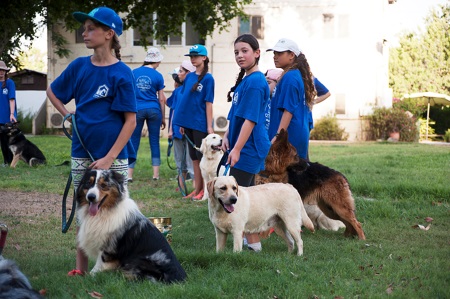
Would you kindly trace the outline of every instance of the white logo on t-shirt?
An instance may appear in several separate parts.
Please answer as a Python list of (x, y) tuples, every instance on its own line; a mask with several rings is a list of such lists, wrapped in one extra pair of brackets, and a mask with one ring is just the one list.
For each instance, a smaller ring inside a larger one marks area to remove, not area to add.
[(8, 94), (8, 89), (6, 88), (3, 89), (3, 94), (6, 95)]
[(277, 88), (275, 85), (272, 95), (272, 98), (275, 97), (276, 92)]
[(236, 104), (238, 100), (238, 92), (235, 92), (233, 96), (233, 102), (232, 100), (233, 104)]
[(104, 85), (99, 86), (97, 91), (94, 96), (94, 98), (102, 98), (107, 97), (109, 89), (106, 84), (102, 84)]
[(141, 90), (150, 90), (151, 88), (152, 81), (150, 77), (146, 76), (139, 76), (136, 80), (136, 87)]
[(197, 87), (197, 91), (200, 92), (202, 91), (203, 87), (203, 86), (200, 82)]

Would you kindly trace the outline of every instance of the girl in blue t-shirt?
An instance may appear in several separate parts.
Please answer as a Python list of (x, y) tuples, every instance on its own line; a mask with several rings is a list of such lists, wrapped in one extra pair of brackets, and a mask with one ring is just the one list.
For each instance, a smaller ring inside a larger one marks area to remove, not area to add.
[[(1, 90), (0, 99), (0, 126), (3, 126), (7, 123), (15, 123), (17, 117), (15, 89), (15, 85), (14, 81), (8, 78), (7, 74), (10, 69), (6, 65), (3, 61), (0, 61), (0, 92)], [(2, 131), (0, 128), (0, 144), (4, 162), (3, 165), (6, 166), (12, 163), (13, 158), (13, 154), (9, 148), (9, 138), (6, 131)]]
[(137, 107), (138, 111), (136, 117), (137, 124), (135, 129), (131, 138), (131, 142), (136, 153), (136, 157), (129, 158), (128, 181), (132, 182), (133, 173), (137, 158), (137, 154), (141, 139), (142, 130), (145, 122), (147, 124), (149, 141), (151, 152), (151, 160), (153, 171), (153, 180), (159, 180), (159, 170), (161, 162), (160, 155), (160, 129), (163, 131), (166, 125), (165, 120), (165, 107), (166, 97), (164, 93), (165, 86), (163, 76), (156, 70), (159, 66), (163, 58), (163, 56), (157, 48), (152, 47), (148, 50), (142, 66), (132, 71), (135, 79)]
[(276, 67), (284, 69), (284, 73), (278, 83), (274, 90), (274, 94), (271, 101), (271, 108), (269, 130), (269, 137), (273, 144), (280, 129), (287, 129), (289, 141), (297, 150), (298, 155), (305, 159), (307, 158), (309, 138), (309, 114), (312, 108), (316, 93), (310, 68), (305, 56), (294, 41), (284, 38), (279, 40), (275, 46), (267, 51), (274, 51), (274, 62)]
[[(71, 114), (64, 105), (75, 99), (76, 111), (76, 122), (79, 134), (86, 148), (95, 160), (91, 161), (89, 153), (85, 150), (79, 139), (77, 134), (73, 134), (71, 155), (72, 159), (72, 172), (75, 190), (78, 186), (82, 176), (87, 168), (102, 169), (113, 169), (127, 176), (129, 149), (133, 148), (127, 145), (136, 125), (136, 99), (134, 89), (133, 75), (130, 68), (120, 61), (120, 45), (118, 37), (122, 32), (122, 21), (115, 11), (106, 7), (100, 7), (93, 10), (88, 14), (80, 12), (72, 13), (75, 19), (84, 24), (83, 36), (86, 47), (94, 50), (94, 55), (75, 59), (47, 89), (47, 96), (58, 111), (63, 115)], [(69, 272), (69, 275), (83, 274), (87, 271), (88, 259), (82, 250), (77, 247), (76, 269)], [(115, 55), (111, 54), (114, 49)]]
[[(270, 148), (270, 143), (265, 126), (265, 108), (270, 95), (269, 86), (263, 73), (259, 71), (258, 64), (260, 57), (260, 53), (259, 44), (256, 38), (250, 34), (245, 34), (238, 37), (234, 43), (234, 53), (236, 62), (241, 69), (235, 84), (228, 94), (228, 101), (232, 101), (232, 105), (228, 115), (229, 126), (223, 137), (222, 148), (225, 151), (229, 150), (227, 164), (230, 164), (230, 175), (234, 176), (239, 186), (255, 186), (255, 175), (264, 169), (264, 162)], [(247, 234), (246, 236), (249, 248), (257, 251), (261, 251), (261, 244), (259, 240), (258, 234)]]
[[(190, 56), (190, 60), (196, 71), (188, 74), (183, 84), (181, 91), (182, 95), (178, 103), (173, 116), (173, 124), (179, 126), (181, 133), (186, 135), (187, 138), (199, 148), (203, 139), (209, 134), (214, 133), (213, 126), (213, 114), (212, 107), (214, 99), (214, 79), (208, 71), (209, 59), (207, 56), (207, 50), (205, 46), (197, 44), (191, 47), (189, 53), (184, 56)], [(184, 198), (191, 198), (194, 200), (202, 200), (204, 192), (203, 187), (203, 180), (200, 168), (200, 161), (203, 155), (192, 146), (189, 149), (190, 156), (193, 162), (195, 190)]]

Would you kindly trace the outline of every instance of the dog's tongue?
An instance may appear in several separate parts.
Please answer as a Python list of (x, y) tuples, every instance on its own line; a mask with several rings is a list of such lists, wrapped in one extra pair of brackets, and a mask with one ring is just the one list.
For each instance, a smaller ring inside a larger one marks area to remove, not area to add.
[(225, 204), (224, 206), (226, 210), (230, 213), (232, 213), (234, 210), (234, 205), (227, 205)]
[(95, 216), (96, 215), (98, 211), (98, 207), (99, 203), (92, 203), (92, 201), (89, 205), (89, 213), (91, 216)]

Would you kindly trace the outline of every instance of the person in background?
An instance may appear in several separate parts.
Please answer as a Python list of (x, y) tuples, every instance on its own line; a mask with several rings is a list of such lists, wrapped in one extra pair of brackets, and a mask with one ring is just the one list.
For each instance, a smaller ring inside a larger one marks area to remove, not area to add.
[[(260, 58), (260, 50), (258, 41), (252, 34), (243, 34), (236, 39), (234, 43), (234, 50), (235, 60), (240, 68), (240, 72), (234, 85), (228, 94), (228, 101), (233, 103), (228, 115), (229, 126), (223, 137), (222, 145), (222, 149), (229, 152), (227, 164), (230, 164), (230, 175), (235, 178), (239, 186), (247, 187), (255, 185), (255, 175), (264, 169), (264, 162), (270, 148), (270, 143), (265, 125), (265, 116), (264, 112), (270, 95), (269, 87), (263, 73), (259, 71), (258, 63)], [(257, 233), (252, 234), (246, 234), (247, 244), (248, 248), (257, 252), (263, 250)]]
[[(3, 126), (7, 123), (13, 123), (17, 122), (16, 98), (15, 91), (16, 91), (15, 84), (13, 80), (9, 79), (7, 73), (9, 72), (10, 68), (7, 67), (4, 61), (0, 61), (0, 83), (1, 87), (0, 104), (0, 126), (4, 127)], [(6, 131), (0, 130), (0, 142), (3, 159), (4, 160), (2, 166), (7, 166), (12, 162), (13, 156), (12, 152), (9, 148), (9, 143), (7, 133)]]
[(265, 126), (267, 130), (269, 130), (270, 120), (271, 99), (274, 89), (279, 80), (282, 75), (283, 71), (282, 69), (276, 69), (278, 68), (274, 69), (270, 69), (266, 71), (265, 75), (267, 82), (269, 86), (270, 94), (265, 110), (265, 119), (266, 121)]
[(181, 96), (182, 86), (184, 80), (187, 74), (191, 72), (195, 72), (196, 69), (189, 60), (183, 60), (179, 68), (175, 70), (172, 74), (174, 81), (175, 88), (171, 96), (167, 100), (167, 106), (170, 107), (168, 131), (168, 138), (173, 140), (174, 154), (179, 176), (178, 177), (179, 183), (178, 181), (179, 186), (183, 186), (183, 180), (185, 180), (189, 177), (194, 179), (194, 174), (192, 160), (189, 154), (189, 145), (184, 135), (181, 134), (179, 126), (172, 124), (173, 113), (177, 105), (178, 100)]
[(296, 149), (299, 156), (305, 159), (307, 158), (309, 139), (309, 112), (311, 111), (316, 93), (310, 68), (305, 56), (294, 41), (282, 37), (273, 48), (266, 50), (274, 52), (274, 63), (277, 68), (282, 68), (284, 72), (282, 77), (275, 88), (271, 103), (270, 120), (269, 129), (268, 133), (272, 143), (275, 141), (278, 133), (281, 129), (287, 130), (289, 137), (289, 141)]
[[(122, 34), (123, 23), (121, 19), (115, 11), (107, 7), (99, 7), (94, 9), (88, 14), (81, 12), (73, 12), (73, 17), (85, 26), (82, 34), (86, 47), (94, 50), (93, 55), (75, 59), (51, 84), (47, 90), (47, 96), (56, 109), (63, 115), (75, 115), (78, 132), (83, 141), (84, 147), (78, 138), (78, 134), (73, 134), (71, 155), (72, 159), (71, 164), (74, 188), (77, 189), (83, 175), (88, 168), (97, 169), (111, 169), (123, 174), (127, 179), (129, 148), (128, 143), (136, 125), (136, 100), (134, 88), (134, 79), (131, 69), (120, 60), (120, 45), (118, 36)], [(88, 266), (88, 259), (84, 252), (77, 246), (76, 269), (69, 272), (69, 276), (86, 274)], [(75, 100), (76, 114), (68, 111), (65, 106), (73, 99)]]
[(153, 180), (158, 180), (161, 161), (160, 154), (160, 129), (165, 130), (165, 106), (166, 98), (164, 92), (165, 86), (163, 76), (156, 70), (163, 59), (163, 56), (157, 48), (151, 47), (148, 50), (142, 66), (133, 70), (135, 79), (137, 106), (138, 111), (136, 118), (137, 124), (135, 129), (131, 138), (131, 142), (136, 153), (136, 158), (130, 158), (128, 172), (129, 176), (128, 180), (132, 183), (134, 169), (136, 164), (138, 150), (140, 145), (142, 130), (145, 122), (147, 126), (149, 141), (151, 152), (151, 159), (153, 171)]
[[(214, 91), (215, 82), (213, 76), (208, 72), (209, 68), (209, 60), (207, 50), (205, 46), (198, 44), (191, 47), (189, 51), (185, 56), (189, 56), (192, 64), (197, 70), (188, 74), (182, 87), (182, 95), (177, 104), (173, 118), (173, 124), (180, 127), (180, 132), (186, 136), (198, 149), (201, 145), (202, 139), (209, 134), (214, 133), (213, 126), (213, 113)], [(202, 200), (204, 193), (203, 179), (200, 168), (200, 161), (203, 155), (192, 146), (189, 146), (189, 150), (190, 156), (193, 162), (195, 190), (190, 194), (184, 197), (194, 200)]]

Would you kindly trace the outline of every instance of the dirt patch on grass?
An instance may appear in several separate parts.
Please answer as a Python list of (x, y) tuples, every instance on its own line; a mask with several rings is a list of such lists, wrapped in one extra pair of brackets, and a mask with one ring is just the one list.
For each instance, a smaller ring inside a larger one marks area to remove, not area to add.
[[(38, 216), (43, 217), (52, 215), (55, 216), (61, 215), (61, 211), (62, 195), (54, 194), (47, 194), (35, 192), (5, 191), (0, 191), (0, 216)], [(72, 204), (72, 198), (67, 199), (68, 213), (70, 213), (70, 208)]]

